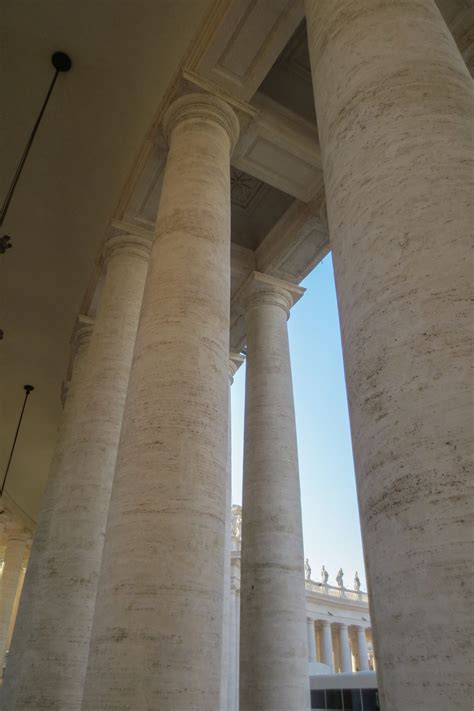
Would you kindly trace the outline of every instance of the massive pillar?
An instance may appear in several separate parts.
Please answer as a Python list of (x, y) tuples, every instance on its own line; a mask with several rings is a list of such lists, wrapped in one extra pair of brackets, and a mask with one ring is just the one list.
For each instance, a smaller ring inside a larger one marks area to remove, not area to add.
[(230, 290), (230, 154), (238, 132), (237, 117), (226, 103), (209, 95), (193, 94), (178, 99), (169, 109), (163, 124), (170, 143), (149, 274), (146, 285), (125, 411), (107, 530), (84, 697), (83, 710), (156, 708), (165, 711), (190, 708), (200, 711), (219, 709), (223, 590), (225, 496), (227, 464), (228, 367)]
[(364, 671), (369, 670), (367, 641), (366, 638), (365, 628), (361, 626), (357, 626), (357, 644), (359, 664), (360, 671)]
[(294, 406), (287, 326), (287, 320), (294, 297), (302, 296), (303, 289), (255, 272), (244, 287), (241, 296), (246, 311), (247, 331), (247, 353), (243, 495), (240, 672), (240, 711), (302, 711), (309, 708), (305, 586), (304, 581), (301, 509)]
[(322, 662), (328, 666), (333, 673), (335, 669), (331, 625), (327, 620), (321, 621), (322, 643)]
[(339, 624), (339, 646), (340, 654), (341, 672), (348, 673), (352, 672), (352, 666), (350, 646), (347, 625), (343, 624)]
[(2, 711), (53, 709), (73, 711), (80, 709), (106, 521), (129, 373), (145, 279), (150, 245), (149, 241), (133, 235), (124, 234), (110, 238), (105, 247), (104, 257), (106, 268), (105, 281), (88, 349), (84, 355), (78, 353), (46, 492), (43, 507), (34, 540), (7, 667)]
[(472, 315), (469, 310), (472, 270), (467, 257), (473, 218), (472, 147), (473, 83), (455, 43), (432, 0), (393, 3), (382, 0), (306, 0), (308, 35), (341, 327), (362, 530), (367, 568), (383, 710), (469, 708), (473, 660), (470, 601), (472, 593), (470, 530), (467, 517), (473, 506), (468, 480), (468, 456), (472, 435), (470, 413), (473, 381), (468, 374)]
[(0, 669), (3, 668), (3, 664), (8, 642), (11, 619), (13, 614), (16, 594), (21, 574), (22, 565), (25, 552), (26, 543), (22, 534), (11, 533), (7, 541), (4, 559), (4, 563), (3, 572), (0, 579)]
[(239, 711), (239, 641), (240, 619), (240, 557), (232, 558), (231, 575), (230, 619), (230, 633), (229, 671), (228, 702), (227, 711)]

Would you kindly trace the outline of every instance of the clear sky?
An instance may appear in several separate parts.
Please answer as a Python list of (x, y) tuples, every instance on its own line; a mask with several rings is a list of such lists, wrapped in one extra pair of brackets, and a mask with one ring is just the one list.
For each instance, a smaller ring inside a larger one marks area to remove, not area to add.
[[(329, 582), (335, 585), (335, 577), (339, 568), (343, 567), (345, 587), (353, 587), (354, 572), (358, 570), (364, 591), (366, 589), (347, 404), (336, 297), (331, 257), (329, 254), (301, 285), (308, 290), (292, 310), (289, 325), (300, 469), (305, 555), (309, 558), (313, 579), (319, 580), (321, 565), (325, 565), (330, 575)], [(232, 388), (232, 455), (233, 503), (241, 504), (245, 383), (245, 365), (236, 374)]]

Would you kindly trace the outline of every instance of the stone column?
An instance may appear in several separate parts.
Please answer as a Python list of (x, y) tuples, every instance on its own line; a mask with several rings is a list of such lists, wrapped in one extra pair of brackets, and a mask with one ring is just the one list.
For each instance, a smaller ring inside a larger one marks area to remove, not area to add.
[(467, 257), (473, 220), (472, 119), (474, 108), (474, 85), (452, 37), (432, 0), (392, 3), (381, 0), (306, 0), (307, 25), (343, 346), (361, 522), (369, 586), (381, 700), (384, 711), (414, 708), (468, 708), (473, 664), (471, 616), (472, 578), (467, 576), (473, 554), (468, 514), (474, 506), (467, 473), (472, 440), (471, 409), (473, 380), (468, 371), (472, 318), (468, 305), (472, 296), (472, 266)]
[(224, 567), (225, 512), (226, 492), (230, 283), (230, 155), (238, 133), (238, 120), (229, 106), (217, 98), (201, 93), (178, 98), (165, 115), (164, 128), (170, 143), (149, 274), (147, 281), (130, 380), (110, 510), (83, 705), (83, 710), (155, 708), (164, 711), (189, 708), (202, 711), (219, 708)]
[(240, 559), (236, 558), (232, 560), (231, 579), (230, 618), (230, 636), (229, 673), (228, 702), (227, 711), (239, 711), (239, 639), (240, 617)]
[(228, 711), (229, 678), (230, 672), (229, 664), (231, 653), (230, 645), (231, 607), (231, 561), (232, 519), (232, 477), (231, 454), (231, 387), (235, 373), (245, 358), (237, 353), (231, 353), (229, 357), (229, 382), (228, 405), (228, 448), (226, 482), (225, 526), (224, 571), (223, 616), (222, 639), (221, 680), (220, 705), (221, 711)]
[(27, 562), (24, 558), (24, 563), (22, 564), (15, 594), (15, 596), (9, 628), (8, 632), (7, 637), (6, 649), (10, 649), (13, 632), (15, 626), (18, 609), (25, 576)]
[(302, 295), (304, 289), (255, 272), (244, 285), (238, 298), (245, 304), (247, 328), (247, 353), (243, 500), (240, 677), (240, 711), (301, 711), (309, 708), (309, 688), (307, 658), (306, 603), (304, 576), (301, 509), (295, 419), (287, 324), (290, 308), (294, 300)]
[(0, 581), (0, 670), (3, 666), (3, 662), (7, 649), (8, 637), (18, 584), (20, 578), (22, 565), (25, 552), (26, 544), (24, 537), (20, 534), (11, 533), (8, 539), (5, 552), (3, 572)]
[(346, 673), (352, 672), (351, 654), (350, 647), (347, 625), (343, 624), (339, 624), (339, 648), (340, 652), (341, 672)]
[(317, 661), (316, 648), (316, 636), (315, 631), (314, 620), (310, 618), (307, 618), (307, 624), (308, 646), (308, 662), (313, 663)]
[(3, 708), (14, 710), (58, 709), (79, 710), (81, 702), (107, 515), (130, 367), (147, 268), (150, 242), (134, 235), (122, 234), (107, 240), (104, 253), (106, 276), (88, 351), (77, 356), (71, 385), (65, 405), (62, 423), (38, 525), (33, 544), (6, 673)]
[(368, 657), (368, 652), (365, 628), (361, 626), (356, 627), (357, 635), (357, 643), (359, 663), (360, 671), (364, 671), (369, 670)]
[(334, 657), (333, 650), (332, 637), (331, 624), (325, 620), (321, 620), (322, 642), (322, 662), (328, 666), (329, 666), (331, 671), (334, 672)]

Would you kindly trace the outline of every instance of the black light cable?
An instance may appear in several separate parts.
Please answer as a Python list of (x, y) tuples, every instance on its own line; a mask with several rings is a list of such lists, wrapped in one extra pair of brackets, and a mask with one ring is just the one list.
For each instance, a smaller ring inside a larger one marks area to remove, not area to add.
[(24, 385), (25, 395), (16, 430), (11, 449), (2, 484), (0, 490), (0, 495), (2, 497), (5, 486), (8, 474), (13, 456), (21, 425), (26, 406), (29, 396), (34, 389), (34, 386), (30, 385)]
[[(72, 63), (71, 59), (66, 53), (58, 51), (52, 55), (51, 60), (55, 72), (40, 111), (26, 145), (17, 167), (3, 203), (0, 213), (0, 227), (2, 226), (24, 166), (37, 132), (59, 74), (67, 72), (71, 69)], [(8, 249), (12, 247), (10, 235), (6, 234), (0, 236), (0, 254), (4, 254)]]

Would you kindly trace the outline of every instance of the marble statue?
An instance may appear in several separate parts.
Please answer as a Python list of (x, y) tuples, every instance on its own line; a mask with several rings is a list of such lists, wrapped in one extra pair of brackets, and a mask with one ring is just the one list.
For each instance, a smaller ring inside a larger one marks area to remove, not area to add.
[(360, 591), (361, 585), (360, 579), (358, 575), (358, 572), (356, 571), (354, 579), (354, 590), (359, 591)]
[(329, 584), (328, 583), (329, 574), (325, 568), (325, 567), (323, 564), (321, 571), (321, 582), (325, 585)]
[(238, 540), (241, 541), (242, 523), (242, 510), (241, 506), (237, 505), (232, 505), (232, 536)]
[(308, 582), (311, 578), (311, 574), (312, 570), (310, 564), (309, 565), (309, 560), (307, 557), (304, 565), (305, 571), (305, 577)]
[(343, 581), (343, 577), (344, 573), (342, 569), (343, 568), (340, 568), (336, 577), (336, 580), (339, 587), (342, 588), (344, 587)]

